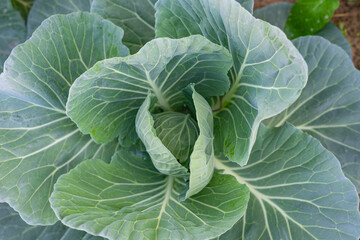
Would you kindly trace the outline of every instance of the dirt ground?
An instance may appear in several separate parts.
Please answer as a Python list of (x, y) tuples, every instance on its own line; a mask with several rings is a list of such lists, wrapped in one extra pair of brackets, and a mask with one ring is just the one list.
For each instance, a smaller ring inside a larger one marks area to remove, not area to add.
[[(353, 61), (356, 67), (360, 70), (360, 0), (340, 0), (340, 5), (333, 16), (332, 20), (342, 31), (351, 44), (352, 48), (353, 56)], [(255, 0), (255, 9), (262, 7), (271, 3), (282, 1), (295, 2), (297, 0)]]

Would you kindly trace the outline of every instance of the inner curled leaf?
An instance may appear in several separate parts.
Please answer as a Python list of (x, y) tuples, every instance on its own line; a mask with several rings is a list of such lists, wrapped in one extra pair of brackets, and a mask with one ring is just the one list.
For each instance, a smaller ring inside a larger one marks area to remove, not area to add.
[(197, 123), (193, 120), (189, 114), (186, 114), (174, 112), (164, 112), (153, 115), (154, 121), (154, 127), (156, 131), (157, 136), (161, 139), (162, 143), (167, 147), (177, 160), (178, 159), (182, 164), (186, 164), (193, 149), (195, 142), (198, 137), (199, 133)]

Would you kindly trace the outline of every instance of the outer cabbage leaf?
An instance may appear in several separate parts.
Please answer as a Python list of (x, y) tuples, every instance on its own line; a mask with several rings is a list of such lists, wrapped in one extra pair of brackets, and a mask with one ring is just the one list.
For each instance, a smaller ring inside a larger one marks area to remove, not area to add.
[(145, 146), (148, 153), (156, 169), (163, 174), (181, 177), (188, 177), (188, 172), (187, 168), (181, 165), (181, 164), (172, 153), (164, 144), (158, 136), (154, 127), (154, 121), (149, 109), (150, 109), (151, 105), (151, 94), (149, 94), (141, 106), (136, 116), (136, 122), (135, 120), (137, 134), (142, 141)]
[(29, 13), (27, 24), (27, 35), (29, 39), (36, 28), (38, 28), (43, 21), (49, 17), (56, 14), (66, 14), (78, 11), (90, 11), (90, 8), (92, 0), (35, 0), (35, 1)]
[(285, 122), (289, 122), (299, 128), (317, 138), (329, 150), (334, 153), (339, 160), (345, 174), (356, 186), (359, 192), (360, 190), (360, 96), (360, 72), (353, 65), (352, 61), (341, 48), (320, 37), (304, 37), (294, 40), (294, 43), (303, 55), (309, 67), (309, 80), (299, 99), (289, 108), (284, 112), (268, 121), (267, 124), (280, 126)]
[(18, 212), (25, 221), (31, 224), (53, 224), (58, 220), (49, 205), (48, 199), (53, 188), (54, 183), (60, 175), (68, 171), (86, 158), (99, 157), (109, 161), (119, 145), (115, 142), (104, 145), (98, 145), (88, 136), (83, 135), (66, 114), (65, 109), (69, 88), (78, 76), (100, 59), (122, 55), (126, 55), (128, 51), (121, 43), (123, 31), (112, 23), (102, 19), (98, 16), (87, 13), (75, 13), (68, 15), (59, 15), (48, 18), (29, 40), (15, 48), (6, 63), (4, 71), (0, 78), (0, 201), (6, 201)]
[(230, 85), (227, 73), (232, 64), (229, 52), (224, 48), (212, 43), (201, 36), (191, 36), (186, 38), (174, 40), (166, 38), (155, 39), (145, 45), (137, 54), (124, 58), (115, 58), (102, 61), (78, 78), (71, 88), (67, 109), (67, 113), (77, 124), (84, 133), (90, 133), (95, 142), (105, 143), (118, 136), (122, 139), (130, 137), (134, 142), (136, 140), (135, 123), (136, 114), (150, 90), (157, 97), (159, 105), (165, 110), (178, 110), (183, 108), (184, 98), (182, 91), (189, 83), (196, 83), (196, 87), (203, 96), (219, 95), (224, 94)]
[(103, 240), (103, 238), (90, 235), (85, 232), (71, 229), (65, 226), (60, 222), (59, 222), (54, 225), (50, 226), (34, 226), (26, 224), (16, 212), (12, 209), (5, 203), (0, 203), (0, 239), (3, 240), (49, 240), (53, 239), (70, 240)]
[(217, 152), (223, 151), (229, 159), (242, 165), (246, 164), (252, 147), (255, 141), (257, 130), (261, 121), (277, 114), (285, 109), (296, 100), (306, 83), (307, 77), (307, 66), (299, 52), (279, 29), (261, 20), (256, 19), (234, 0), (160, 0), (156, 5), (156, 33), (157, 37), (167, 36), (173, 38), (177, 38), (200, 33), (213, 42), (222, 45), (228, 49), (232, 55), (234, 65), (230, 72), (232, 85), (229, 92), (222, 98), (223, 108), (215, 114), (215, 145)]
[(110, 20), (117, 25), (124, 29), (125, 33), (123, 41), (125, 45), (129, 47), (131, 53), (136, 53), (146, 43), (151, 40), (155, 37), (155, 27), (154, 29), (155, 21), (155, 12), (154, 5), (157, 0), (93, 0), (91, 11), (97, 13), (106, 19)]
[(110, 165), (100, 160), (90, 160), (83, 163), (59, 179), (55, 186), (55, 190), (51, 197), (51, 204), (61, 221), (68, 226), (111, 239), (131, 239), (135, 240), (150, 239), (207, 239), (215, 237), (229, 229), (242, 215), (246, 208), (249, 196), (247, 187), (238, 183), (232, 176), (215, 173), (211, 182), (198, 194), (182, 202), (178, 201), (179, 192), (183, 187), (183, 181), (172, 176), (163, 175), (154, 168), (150, 159), (145, 156), (131, 154), (120, 150), (114, 157)]
[(194, 149), (190, 157), (190, 177), (186, 187), (180, 197), (180, 201), (181, 200), (187, 199), (201, 191), (211, 180), (213, 175), (214, 169), (214, 151), (213, 142), (214, 138), (213, 133), (213, 119), (212, 110), (208, 103), (201, 95), (196, 92), (193, 85), (191, 85), (188, 90), (190, 91), (196, 115), (196, 117), (200, 132), (199, 136), (195, 142)]
[(216, 168), (224, 169), (224, 173), (233, 175), (239, 182), (247, 185), (250, 190), (250, 198), (248, 206), (243, 218), (228, 232), (219, 239), (241, 239), (245, 240), (272, 239), (325, 239), (358, 240), (360, 235), (360, 215), (358, 211), (359, 201), (356, 190), (350, 181), (345, 177), (335, 156), (329, 152), (315, 139), (287, 124), (280, 128), (268, 129), (261, 127), (247, 166), (241, 167), (227, 160), (216, 160)]
[(3, 65), (5, 61), (10, 54), (11, 50), (17, 45), (25, 40), (25, 24), (18, 11), (13, 8), (10, 0), (1, 0), (0, 3), (0, 74), (3, 70)]
[[(261, 8), (254, 11), (254, 16), (270, 23), (278, 27), (283, 30), (286, 22), (290, 13), (293, 3), (285, 2), (277, 2), (279, 3), (274, 3)], [(315, 35), (321, 36), (325, 38), (331, 42), (343, 48), (352, 59), (352, 52), (350, 44), (341, 31), (337, 28), (335, 24), (328, 22), (323, 28), (314, 34)]]

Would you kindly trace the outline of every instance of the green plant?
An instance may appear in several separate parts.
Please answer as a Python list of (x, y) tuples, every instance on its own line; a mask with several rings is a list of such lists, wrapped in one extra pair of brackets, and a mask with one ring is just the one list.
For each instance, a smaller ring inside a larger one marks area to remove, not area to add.
[(285, 28), (285, 32), (292, 38), (308, 35), (312, 35), (324, 27), (330, 20), (334, 12), (340, 5), (339, 0), (298, 0), (291, 9), (289, 16), (286, 22)]
[[(42, 23), (27, 41), (13, 49), (0, 76), (0, 200), (11, 205), (1, 204), (0, 218), (11, 219), (0, 226), (0, 239), (17, 239), (32, 236), (44, 239), (51, 235), (65, 239), (91, 238), (130, 239), (358, 239), (360, 235), (360, 219), (356, 187), (360, 187), (358, 170), (360, 100), (359, 90), (360, 72), (354, 68), (348, 55), (340, 46), (343, 42), (330, 25), (320, 35), (297, 38), (291, 42), (279, 28), (252, 16), (252, 1), (218, 0), (164, 0), (154, 1), (92, 0), (91, 13), (81, 12), (51, 16)], [(268, 16), (272, 11), (263, 10), (253, 14)], [(54, 226), (30, 226), (21, 221), (14, 210), (29, 224)], [(144, 12), (143, 5), (149, 5), (153, 10)], [(288, 19), (284, 11), (277, 20)], [(42, 6), (35, 2), (33, 11)], [(331, 38), (332, 43), (320, 36)], [(347, 177), (342, 172), (339, 160)]]

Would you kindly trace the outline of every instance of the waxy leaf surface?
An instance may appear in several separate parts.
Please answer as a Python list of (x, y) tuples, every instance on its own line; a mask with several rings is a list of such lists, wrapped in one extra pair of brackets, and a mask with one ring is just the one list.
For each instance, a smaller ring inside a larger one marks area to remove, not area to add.
[(76, 13), (68, 15), (58, 15), (47, 19), (28, 41), (16, 47), (5, 64), (4, 72), (0, 76), (0, 201), (6, 201), (18, 212), (25, 221), (31, 224), (53, 224), (58, 220), (50, 206), (48, 200), (58, 176), (68, 171), (82, 161), (96, 156), (108, 162), (118, 146), (118, 142), (112, 142), (107, 145), (98, 145), (88, 136), (83, 135), (77, 127), (64, 112), (70, 87), (77, 77), (99, 60), (110, 57), (128, 54), (128, 50), (121, 43), (123, 31), (109, 21), (103, 20), (99, 16), (87, 13)]
[(193, 149), (196, 140), (197, 140), (199, 133), (198, 127), (196, 121), (188, 114), (179, 113), (173, 112), (164, 112), (153, 115), (154, 119), (154, 127), (156, 131), (157, 136), (161, 139), (163, 143), (173, 154), (182, 164), (188, 165), (188, 161)]
[(229, 229), (242, 215), (246, 207), (249, 195), (247, 187), (238, 183), (232, 176), (215, 173), (213, 179), (201, 192), (185, 201), (179, 202), (178, 198), (181, 190), (184, 186), (183, 180), (171, 176), (167, 176), (160, 173), (155, 169), (149, 157), (138, 155), (133, 155), (128, 152), (119, 151), (114, 157), (109, 165), (100, 160), (88, 160), (59, 179), (55, 186), (55, 190), (51, 197), (51, 204), (61, 221), (68, 226), (82, 230), (111, 239), (128, 239), (135, 240), (150, 239), (154, 240), (171, 239), (207, 239), (215, 237)]
[(154, 121), (149, 109), (150, 109), (151, 105), (151, 94), (149, 94), (141, 106), (136, 116), (135, 125), (136, 123), (136, 131), (139, 137), (145, 146), (148, 153), (156, 169), (160, 172), (166, 175), (176, 176), (181, 177), (188, 177), (188, 172), (187, 168), (182, 165), (165, 145), (162, 141), (157, 135), (156, 131), (154, 127)]
[(232, 55), (233, 67), (230, 71), (231, 88), (222, 99), (222, 108), (215, 113), (215, 147), (218, 152), (224, 152), (229, 159), (242, 165), (246, 164), (252, 147), (255, 141), (257, 130), (261, 121), (277, 114), (285, 109), (296, 100), (306, 83), (307, 77), (307, 66), (299, 52), (279, 29), (261, 20), (256, 19), (235, 0), (159, 0), (156, 6), (156, 37), (167, 37), (176, 38), (188, 36), (194, 34), (201, 34), (210, 40), (227, 48)]
[(129, 47), (131, 53), (135, 53), (150, 40), (154, 39), (155, 35), (155, 10), (154, 5), (157, 0), (93, 0), (91, 11), (97, 13), (106, 19), (110, 20), (117, 25), (124, 29), (125, 33), (123, 43)]
[(303, 55), (309, 67), (309, 80), (299, 99), (289, 108), (282, 113), (268, 121), (266, 125), (279, 126), (286, 122), (288, 122), (317, 138), (329, 150), (334, 153), (339, 160), (345, 174), (356, 186), (360, 192), (360, 72), (354, 66), (351, 60), (345, 52), (339, 47), (320, 37), (311, 36), (295, 39), (294, 43)]
[(207, 101), (199, 94), (195, 90), (193, 86), (188, 86), (190, 87), (191, 97), (193, 101), (195, 112), (196, 117), (200, 132), (199, 136), (196, 141), (194, 147), (193, 151), (190, 157), (190, 166), (189, 164), (190, 176), (189, 181), (185, 190), (180, 197), (181, 201), (188, 198), (199, 192), (209, 183), (212, 178), (214, 170), (214, 150), (213, 143), (214, 139), (213, 132), (213, 119), (212, 110)]
[(65, 226), (60, 222), (57, 223), (51, 226), (37, 226), (29, 225), (21, 219), (17, 212), (10, 208), (8, 204), (4, 203), (0, 203), (0, 240), (57, 240), (59, 239), (64, 240), (104, 240), (104, 238), (94, 236), (90, 235), (85, 232), (72, 229)]
[(355, 187), (343, 174), (337, 159), (321, 145), (319, 141), (288, 124), (287, 124), (279, 128), (267, 129), (262, 126), (259, 130), (257, 141), (252, 151), (248, 165), (241, 167), (234, 163), (227, 160), (216, 160), (215, 166), (219, 169), (223, 169), (225, 174), (233, 175), (239, 182), (247, 185), (251, 194), (248, 206), (243, 218), (228, 232), (218, 239), (268, 240), (289, 239), (321, 239), (358, 240), (360, 235), (360, 215), (358, 209), (359, 200)]
[(106, 143), (119, 136), (120, 140), (129, 137), (134, 144), (137, 138), (135, 130), (135, 119), (137, 112), (150, 90), (157, 97), (159, 106), (166, 110), (182, 110), (184, 103), (184, 96), (182, 91), (189, 83), (196, 83), (195, 88), (204, 96), (223, 95), (229, 89), (229, 81), (227, 73), (232, 64), (229, 52), (224, 48), (212, 43), (202, 36), (191, 36), (186, 38), (179, 39), (159, 38), (147, 43), (137, 54), (128, 57), (108, 59), (100, 62), (77, 79), (71, 89), (66, 113), (77, 123), (83, 133), (90, 133), (93, 139), (99, 143)]

